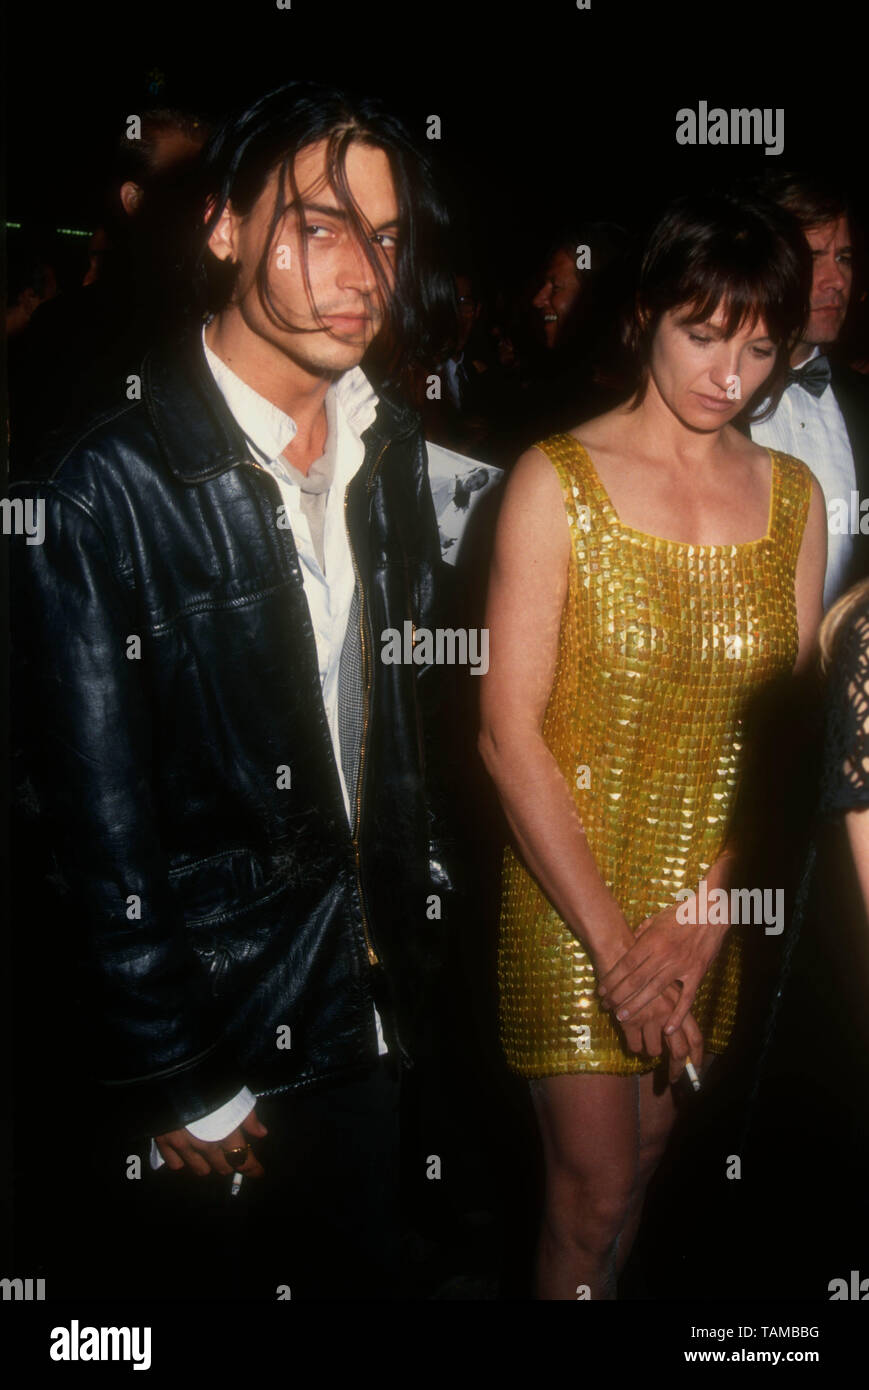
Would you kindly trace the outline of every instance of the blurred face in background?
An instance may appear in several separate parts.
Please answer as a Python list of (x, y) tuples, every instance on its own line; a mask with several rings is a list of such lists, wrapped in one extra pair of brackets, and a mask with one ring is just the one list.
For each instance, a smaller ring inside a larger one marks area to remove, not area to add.
[(564, 325), (580, 293), (580, 283), (574, 260), (566, 250), (560, 248), (551, 258), (544, 273), (544, 283), (532, 301), (533, 306), (541, 316), (544, 340), (548, 348), (555, 347), (563, 333)]
[(456, 295), (459, 312), (459, 335), (457, 347), (457, 352), (463, 351), (480, 312), (481, 306), (474, 294), (472, 282), (468, 276), (457, 274), (454, 278)]
[(850, 299), (853, 275), (851, 234), (848, 220), (843, 217), (838, 220), (804, 231), (813, 253), (813, 278), (809, 321), (800, 346), (794, 354), (796, 361), (804, 360), (815, 345), (830, 344), (836, 340), (842, 328)]

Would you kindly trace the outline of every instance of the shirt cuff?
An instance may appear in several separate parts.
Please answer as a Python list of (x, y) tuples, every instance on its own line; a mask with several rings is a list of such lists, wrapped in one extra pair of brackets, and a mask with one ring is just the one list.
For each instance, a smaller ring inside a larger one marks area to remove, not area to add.
[(381, 1018), (375, 1006), (373, 1005), (379, 1056), (385, 1055), (389, 1052), (384, 1038)]
[[(188, 1124), (186, 1128), (193, 1137), (205, 1142), (215, 1142), (227, 1136), (240, 1125), (256, 1104), (256, 1097), (245, 1085), (237, 1095), (216, 1110), (205, 1116)], [(151, 1139), (150, 1166), (156, 1170), (164, 1164), (164, 1160), (154, 1140)]]

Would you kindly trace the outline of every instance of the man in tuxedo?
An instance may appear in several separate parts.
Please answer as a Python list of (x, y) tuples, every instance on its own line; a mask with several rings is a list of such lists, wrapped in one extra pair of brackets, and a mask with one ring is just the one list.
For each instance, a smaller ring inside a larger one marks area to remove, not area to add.
[(843, 194), (815, 180), (789, 174), (773, 178), (766, 188), (769, 195), (799, 221), (812, 252), (814, 268), (809, 318), (802, 339), (792, 353), (787, 386), (775, 411), (767, 420), (751, 426), (751, 436), (759, 444), (778, 449), (803, 460), (819, 480), (825, 495), (829, 517), (828, 554), (824, 599), (825, 608), (855, 582), (869, 575), (869, 382), (830, 354), (842, 331), (853, 287), (853, 220)]

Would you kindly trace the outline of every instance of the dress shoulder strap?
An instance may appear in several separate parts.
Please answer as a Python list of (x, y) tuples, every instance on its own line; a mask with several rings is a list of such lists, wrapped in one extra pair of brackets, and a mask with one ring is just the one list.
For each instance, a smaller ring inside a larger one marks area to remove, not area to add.
[(795, 570), (811, 500), (813, 475), (806, 464), (793, 456), (776, 451), (771, 451), (773, 474), (773, 513), (771, 525), (771, 537), (781, 549), (789, 567)]
[(584, 447), (569, 433), (558, 433), (534, 444), (551, 462), (561, 483), (565, 506), (569, 516), (573, 521), (578, 515), (582, 530), (588, 530), (591, 513), (601, 508), (605, 500), (596, 475)]

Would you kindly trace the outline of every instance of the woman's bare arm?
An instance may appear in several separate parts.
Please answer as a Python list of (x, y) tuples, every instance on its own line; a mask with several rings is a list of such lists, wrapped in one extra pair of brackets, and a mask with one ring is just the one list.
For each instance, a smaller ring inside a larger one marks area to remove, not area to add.
[(818, 482), (813, 479), (811, 500), (798, 558), (795, 581), (795, 587), (799, 636), (799, 648), (794, 670), (795, 675), (802, 674), (814, 660), (818, 630), (823, 616), (823, 595), (827, 556), (827, 515), (824, 495)]
[(567, 925), (598, 963), (615, 962), (633, 940), (616, 900), (601, 879), (568, 786), (541, 733), (557, 663), (561, 616), (567, 590), (570, 537), (558, 475), (539, 450), (530, 448), (517, 462), (507, 483), (497, 529), (486, 616), (489, 633), (490, 667), (482, 682), (480, 752), (499, 793), (506, 816), (524, 860)]

